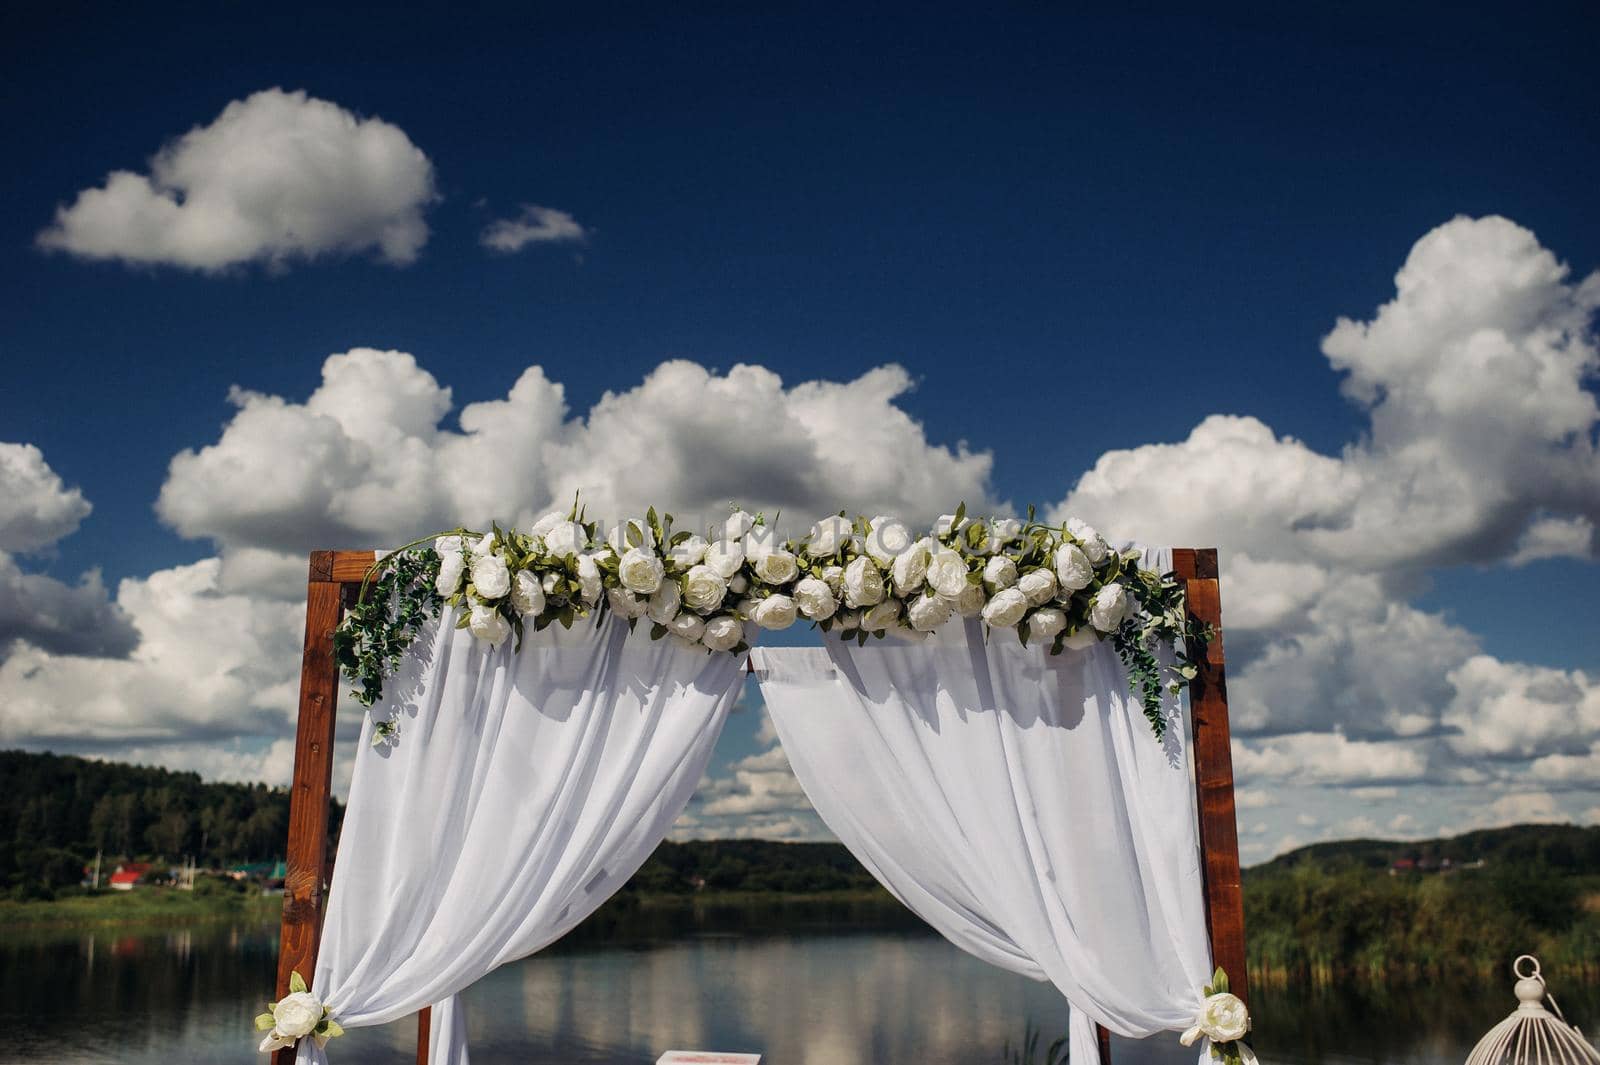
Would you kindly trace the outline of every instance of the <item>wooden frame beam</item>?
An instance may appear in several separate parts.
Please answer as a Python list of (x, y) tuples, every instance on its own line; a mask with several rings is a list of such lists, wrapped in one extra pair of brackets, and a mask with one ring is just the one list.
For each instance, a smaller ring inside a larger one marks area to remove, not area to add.
[[(339, 676), (332, 643), (347, 595), (353, 595), (375, 560), (373, 551), (317, 551), (310, 554), (304, 639), (277, 985), (278, 997), (288, 994), (290, 974), (298, 970), (309, 984), (313, 978), (332, 863), (328, 848), (332, 766)], [(1216, 549), (1174, 548), (1173, 573), (1185, 582), (1188, 614), (1215, 629), (1215, 638), (1206, 646), (1187, 649), (1200, 670), (1190, 687), (1192, 741), (1208, 931), (1215, 963), (1227, 971), (1232, 992), (1248, 1003), (1248, 981)], [(419, 1012), (417, 1062), (427, 1065), (431, 1010)], [(1101, 1028), (1099, 1042), (1102, 1065), (1110, 1065), (1110, 1035)], [(295, 1053), (292, 1047), (277, 1053), (275, 1065), (293, 1065)]]

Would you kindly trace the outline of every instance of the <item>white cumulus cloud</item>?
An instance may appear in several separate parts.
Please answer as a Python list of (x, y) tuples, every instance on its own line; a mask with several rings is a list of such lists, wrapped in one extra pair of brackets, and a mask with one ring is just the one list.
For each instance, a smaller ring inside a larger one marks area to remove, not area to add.
[(399, 266), (414, 261), (429, 235), (423, 211), (436, 196), (432, 163), (398, 126), (375, 117), (363, 118), (331, 102), (275, 87), (229, 103), (209, 125), (198, 126), (162, 147), (150, 161), (148, 173), (113, 170), (100, 186), (81, 190), (36, 237), (39, 247), (83, 258), (216, 271), (258, 261), (275, 266), (332, 255), (372, 252), (385, 261)]

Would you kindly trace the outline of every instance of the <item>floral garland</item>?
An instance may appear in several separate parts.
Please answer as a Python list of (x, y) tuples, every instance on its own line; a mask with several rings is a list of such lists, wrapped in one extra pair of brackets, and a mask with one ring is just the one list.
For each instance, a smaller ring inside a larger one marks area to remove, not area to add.
[[(1115, 552), (1094, 529), (1076, 519), (1054, 527), (1029, 519), (967, 517), (964, 503), (920, 537), (893, 516), (847, 519), (842, 513), (819, 520), (802, 540), (780, 541), (763, 516), (737, 509), (707, 536), (674, 528), (672, 516), (650, 511), (604, 532), (575, 503), (571, 511), (547, 513), (526, 532), (494, 527), (487, 534), (463, 529), (414, 542), (377, 560), (335, 636), (340, 667), (360, 684), (353, 696), (370, 707), (422, 624), (447, 604), (459, 609), (456, 624), (493, 647), (533, 629), (612, 611), (632, 627), (645, 620), (654, 639), (669, 638), (708, 652), (744, 652), (755, 629), (781, 630), (804, 618), (823, 631), (841, 631), (861, 643), (888, 635), (919, 641), (954, 617), (981, 618), (991, 634), (1004, 633), (1059, 653), (1109, 639), (1125, 662), (1155, 736), (1163, 737), (1162, 691), (1179, 691), (1197, 672), (1184, 655), (1188, 640), (1208, 640), (1211, 632), (1186, 616), (1181, 580), (1138, 567), (1138, 551)], [(1175, 666), (1163, 666), (1155, 651), (1164, 642), (1175, 646)], [(395, 722), (378, 722), (375, 743), (393, 738)]]

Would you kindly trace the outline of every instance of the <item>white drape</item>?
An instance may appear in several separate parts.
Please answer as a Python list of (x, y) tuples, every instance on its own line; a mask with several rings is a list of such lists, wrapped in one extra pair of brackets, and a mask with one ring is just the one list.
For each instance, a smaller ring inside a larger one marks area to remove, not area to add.
[[(1094, 1023), (1130, 1037), (1190, 1027), (1211, 972), (1184, 705), (1169, 697), (1167, 742), (1155, 741), (1120, 659), (1108, 642), (1055, 656), (999, 634), (986, 641), (979, 623), (956, 621), (925, 642), (825, 640), (825, 648), (753, 651), (760, 687), (795, 774), (823, 820), (894, 895), (959, 947), (1002, 968), (1055, 984), (1071, 1005), (1071, 1055), (1078, 1064), (1097, 1061)], [(1170, 569), (1170, 553), (1152, 552), (1145, 564)]]
[[(386, 689), (401, 713), (397, 744), (372, 748), (372, 715), (363, 727), (312, 989), (346, 1028), (394, 1021), (436, 1002), (434, 1065), (463, 1065), (467, 1048), (457, 993), (501, 964), (535, 952), (570, 930), (624, 884), (665, 835), (699, 781), (743, 676), (742, 658), (687, 649), (674, 640), (650, 641), (647, 625), (632, 634), (616, 616), (528, 634), (520, 653), (508, 643), (495, 650), (454, 627), (455, 612), (449, 609), (421, 635)], [(325, 1053), (303, 1038), (297, 1056), (301, 1065), (326, 1062)]]

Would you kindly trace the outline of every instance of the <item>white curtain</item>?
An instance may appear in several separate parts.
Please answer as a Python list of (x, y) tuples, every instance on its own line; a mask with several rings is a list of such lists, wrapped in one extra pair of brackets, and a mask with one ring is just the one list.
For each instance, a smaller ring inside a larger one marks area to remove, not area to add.
[[(616, 616), (528, 634), (520, 653), (509, 642), (494, 650), (454, 626), (455, 612), (447, 608), (439, 621), (421, 634), (396, 675), (387, 682), (386, 704), (400, 707), (398, 743), (372, 748), (372, 715), (363, 727), (312, 989), (345, 1028), (386, 1023), (436, 1003), (432, 1061), (437, 1065), (464, 1065), (467, 1044), (457, 993), (501, 964), (535, 952), (570, 930), (626, 882), (663, 838), (699, 781), (743, 676), (743, 658), (687, 649), (674, 639), (650, 640), (647, 625), (632, 634)], [(301, 1065), (326, 1062), (326, 1053), (304, 1038), (297, 1053)]]
[[(825, 823), (895, 896), (959, 947), (1002, 968), (1054, 984), (1071, 1004), (1072, 1061), (1085, 1065), (1097, 1061), (1095, 1022), (1119, 1034), (1140, 1037), (1192, 1025), (1211, 973), (1185, 708), (1177, 697), (1169, 697), (1167, 742), (1156, 741), (1119, 657), (1108, 642), (1056, 656), (1004, 634), (987, 639), (977, 622), (952, 622), (925, 643), (825, 641), (823, 649), (754, 650), (757, 679), (795, 774)], [(1170, 570), (1170, 553), (1150, 552), (1144, 564)]]

